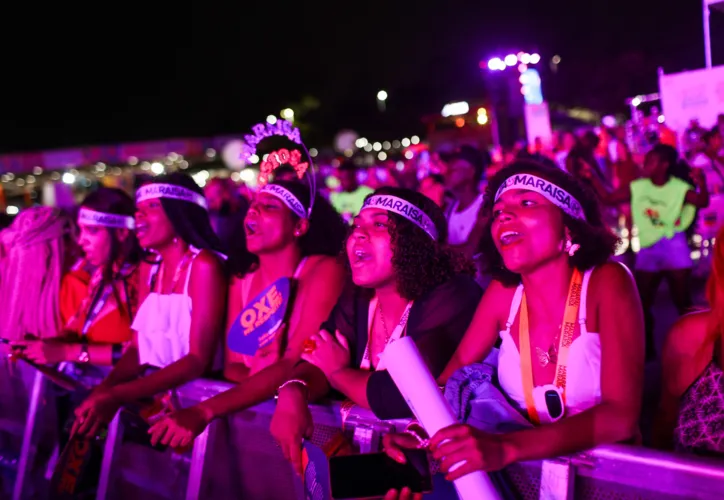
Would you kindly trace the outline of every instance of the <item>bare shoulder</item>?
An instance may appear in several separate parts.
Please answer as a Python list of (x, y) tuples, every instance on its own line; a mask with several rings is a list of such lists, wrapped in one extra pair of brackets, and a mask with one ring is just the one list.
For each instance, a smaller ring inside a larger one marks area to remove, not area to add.
[(213, 252), (208, 250), (202, 250), (193, 261), (193, 273), (223, 273), (223, 262), (221, 258)]
[(609, 292), (615, 294), (626, 291), (632, 291), (636, 292), (636, 287), (635, 280), (631, 271), (623, 264), (616, 262), (608, 262), (595, 268), (591, 276), (591, 281), (590, 285), (592, 289), (600, 291)]
[(331, 275), (342, 275), (346, 272), (345, 267), (340, 258), (329, 256), (317, 255), (309, 256), (302, 273), (301, 280), (304, 281), (315, 281), (319, 279), (326, 279)]
[(507, 321), (514, 296), (518, 287), (516, 286), (507, 286), (497, 280), (493, 280), (486, 289), (479, 305), (486, 313), (495, 319), (497, 323), (501, 326)]
[(666, 338), (664, 352), (672, 356), (689, 355), (697, 354), (707, 341), (712, 314), (711, 310), (707, 309), (687, 314), (679, 318), (674, 324), (669, 331)]

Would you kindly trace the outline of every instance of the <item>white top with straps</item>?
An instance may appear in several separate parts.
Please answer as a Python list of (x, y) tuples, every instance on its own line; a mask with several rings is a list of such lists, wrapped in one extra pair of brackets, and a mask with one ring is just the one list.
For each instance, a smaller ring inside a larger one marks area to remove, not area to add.
[[(584, 272), (581, 293), (581, 299), (579, 311), (580, 336), (575, 339), (571, 345), (568, 360), (568, 373), (566, 387), (566, 416), (570, 416), (586, 410), (600, 403), (601, 399), (601, 347), (599, 334), (588, 332), (586, 325), (587, 292), (592, 270)], [(505, 330), (500, 332), (501, 342), (498, 361), (498, 375), (500, 386), (508, 396), (512, 400), (522, 409), (526, 409), (526, 405), (521, 374), (521, 365), (520, 354), (510, 331), (519, 310), (523, 292), (522, 283), (515, 292)], [(534, 401), (542, 424), (550, 421), (545, 401), (545, 390), (541, 387), (535, 387), (533, 391)]]
[(457, 212), (459, 203), (455, 202), (448, 215), (448, 242), (452, 245), (461, 245), (467, 242), (474, 227), (478, 219), (478, 214), (482, 205), (485, 197), (481, 194), (474, 200), (472, 204), (463, 211)]
[[(196, 247), (189, 247), (193, 255), (188, 267), (183, 292), (179, 293), (161, 294), (155, 291), (151, 291), (139, 308), (132, 327), (138, 334), (138, 347), (140, 363), (162, 368), (180, 359), (189, 353), (192, 300), (188, 293), (189, 282), (194, 261), (200, 252)], [(151, 280), (158, 269), (157, 264), (151, 272)]]

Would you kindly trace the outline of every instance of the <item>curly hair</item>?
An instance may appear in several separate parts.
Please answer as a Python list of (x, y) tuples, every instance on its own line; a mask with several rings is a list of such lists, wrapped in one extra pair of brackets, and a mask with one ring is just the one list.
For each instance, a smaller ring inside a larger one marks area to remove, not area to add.
[[(309, 230), (299, 238), (298, 243), (303, 257), (314, 255), (332, 256), (337, 257), (342, 252), (348, 232), (348, 228), (344, 221), (332, 206), (322, 197), (316, 195), (309, 222)], [(231, 259), (231, 264), (234, 274), (240, 277), (247, 273), (250, 269), (258, 263), (258, 257), (252, 254), (245, 249), (237, 248)], [(307, 211), (310, 204), (310, 189), (304, 182), (278, 180), (271, 184), (282, 186), (289, 191), (299, 200)], [(296, 221), (299, 217), (290, 210), (291, 217)]]
[(431, 240), (430, 236), (414, 223), (392, 212), (388, 213), (391, 221), (390, 232), (393, 257), (392, 264), (397, 280), (398, 291), (403, 298), (410, 300), (416, 300), (427, 292), (447, 281), (457, 274), (475, 275), (474, 263), (455, 250), (446, 247), (448, 228), (444, 213), (435, 203), (424, 195), (408, 189), (392, 187), (382, 187), (369, 196), (382, 195), (394, 196), (409, 202), (422, 210), (434, 223), (439, 236), (437, 241)]
[(535, 175), (551, 182), (568, 192), (580, 202), (587, 221), (578, 220), (563, 212), (563, 223), (570, 233), (572, 242), (581, 246), (570, 260), (572, 265), (582, 271), (588, 270), (604, 263), (613, 256), (620, 240), (604, 223), (597, 197), (587, 185), (583, 184), (571, 175), (555, 167), (550, 167), (540, 163), (528, 160), (518, 160), (505, 167), (494, 176), (487, 186), (482, 214), (486, 221), (480, 247), (486, 272), (491, 274), (493, 278), (508, 286), (518, 285), (521, 276), (506, 269), (502, 257), (496, 248), (491, 230), (494, 219), (493, 215), (494, 197), (501, 184), (511, 176), (525, 173)]

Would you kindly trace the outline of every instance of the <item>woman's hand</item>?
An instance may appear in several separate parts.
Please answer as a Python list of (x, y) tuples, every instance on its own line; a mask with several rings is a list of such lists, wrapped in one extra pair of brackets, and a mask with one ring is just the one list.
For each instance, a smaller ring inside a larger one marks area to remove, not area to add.
[(38, 364), (56, 364), (68, 360), (69, 356), (69, 348), (73, 345), (55, 340), (24, 340), (13, 342), (11, 345), (16, 355)]
[(382, 441), (384, 452), (392, 459), (402, 464), (405, 464), (407, 460), (403, 452), (406, 449), (416, 449), (420, 448), (421, 442), (415, 437), (407, 433), (393, 433), (391, 434), (385, 434)]
[(313, 334), (310, 339), (315, 345), (314, 349), (310, 352), (306, 352), (302, 355), (302, 359), (318, 367), (325, 375), (329, 381), (334, 373), (342, 369), (350, 366), (351, 360), (350, 352), (347, 340), (338, 330), (335, 337), (325, 330), (320, 330), (318, 334)]
[(312, 416), (306, 398), (306, 389), (298, 384), (291, 384), (280, 391), (276, 408), (271, 421), (270, 430), (272, 435), (278, 443), (286, 459), (291, 462), (295, 472), (301, 476), (302, 472), (302, 443), (304, 438), (311, 439), (314, 428)]
[(74, 412), (76, 417), (71, 431), (71, 435), (77, 434), (93, 436), (96, 435), (101, 427), (108, 424), (112, 420), (116, 413), (121, 408), (121, 403), (115, 395), (112, 388), (98, 386), (90, 395)]
[(213, 419), (213, 415), (211, 411), (202, 404), (197, 405), (174, 412), (153, 425), (148, 432), (151, 435), (150, 440), (152, 445), (160, 444), (169, 446), (173, 448), (185, 447), (191, 444), (196, 437), (201, 434)]
[(430, 441), (430, 448), (435, 459), (440, 461), (441, 470), (446, 474), (446, 479), (452, 481), (474, 471), (497, 471), (514, 462), (512, 448), (506, 441), (504, 435), (489, 434), (467, 425), (457, 424), (439, 431)]

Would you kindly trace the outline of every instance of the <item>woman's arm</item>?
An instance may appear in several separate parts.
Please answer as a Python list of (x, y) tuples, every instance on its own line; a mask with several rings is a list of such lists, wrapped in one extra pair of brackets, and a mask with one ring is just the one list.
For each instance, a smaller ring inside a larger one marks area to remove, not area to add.
[[(299, 362), (304, 343), (311, 335), (319, 330), (320, 326), (328, 317), (339, 297), (345, 280), (345, 269), (334, 258), (324, 258), (311, 267), (300, 284), (290, 319), (289, 346), (280, 360), (256, 373), (243, 379), (233, 388), (201, 403), (205, 411), (213, 417), (218, 417), (242, 410), (273, 397), (278, 389), (285, 381), (299, 378), (294, 376), (295, 367)], [(311, 384), (316, 382), (314, 374), (309, 375), (309, 368), (303, 363), (300, 376), (309, 376)], [(323, 388), (325, 394), (329, 388)]]
[(644, 361), (644, 325), (642, 308), (634, 280), (629, 271), (619, 264), (608, 263), (594, 273), (590, 289), (598, 291), (597, 315), (601, 347), (601, 403), (581, 413), (548, 425), (509, 434), (503, 437), (509, 462), (515, 462), (551, 458), (592, 448), (598, 445), (625, 441), (637, 437), (643, 387)]
[[(247, 378), (249, 371), (249, 367), (245, 364), (243, 356), (228, 349), (228, 342), (225, 342), (224, 355), (224, 378), (230, 381), (238, 383)], [(226, 335), (227, 335), (245, 304), (242, 304), (242, 295), (241, 291), (243, 280), (235, 277), (232, 279), (229, 287), (226, 326)]]
[(708, 207), (710, 200), (706, 180), (702, 170), (698, 168), (691, 169), (691, 177), (697, 190), (688, 190), (685, 196), (685, 202), (693, 205), (698, 208), (704, 208)]
[(713, 352), (713, 343), (707, 341), (710, 311), (703, 311), (689, 314), (682, 317), (673, 325), (666, 338), (662, 355), (662, 377), (661, 392), (658, 411), (654, 422), (653, 445), (657, 448), (669, 450), (673, 449), (673, 433), (678, 416), (679, 402), (682, 395), (701, 373), (712, 358)]
[(450, 377), (461, 368), (482, 360), (490, 351), (495, 344), (501, 328), (505, 321), (504, 316), (508, 309), (514, 293), (513, 289), (505, 288), (499, 281), (493, 281), (486, 290), (475, 311), (474, 316), (461, 341), (449, 362), (438, 379), (439, 384), (445, 384)]
[(204, 251), (193, 260), (190, 279), (189, 294), (193, 304), (191, 317), (189, 354), (148, 376), (114, 387), (114, 396), (123, 403), (154, 395), (179, 386), (201, 377), (211, 365), (220, 337), (224, 322), (226, 301), (227, 285), (222, 266), (218, 258), (209, 252)]

